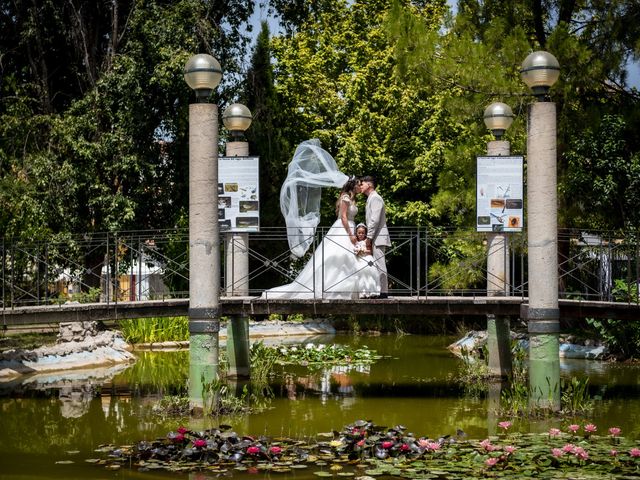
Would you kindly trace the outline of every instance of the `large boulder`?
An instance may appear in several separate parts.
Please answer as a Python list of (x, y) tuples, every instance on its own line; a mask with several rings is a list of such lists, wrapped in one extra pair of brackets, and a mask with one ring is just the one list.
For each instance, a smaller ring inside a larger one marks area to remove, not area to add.
[(99, 331), (96, 322), (75, 322), (60, 325), (60, 331), (57, 341), (54, 345), (46, 346), (31, 350), (15, 349), (0, 353), (0, 380), (13, 378), (20, 375), (61, 370), (78, 369), (96, 366), (101, 366), (135, 362), (135, 356), (130, 352), (131, 348), (118, 331)]

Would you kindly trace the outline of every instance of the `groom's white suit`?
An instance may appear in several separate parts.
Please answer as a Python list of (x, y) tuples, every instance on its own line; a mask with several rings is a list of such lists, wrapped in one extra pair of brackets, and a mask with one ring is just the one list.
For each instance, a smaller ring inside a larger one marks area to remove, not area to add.
[(380, 195), (373, 189), (367, 196), (366, 208), (365, 212), (367, 228), (368, 229), (367, 236), (371, 241), (373, 249), (373, 255), (377, 268), (380, 273), (381, 296), (388, 296), (388, 282), (385, 255), (387, 247), (391, 245), (389, 233), (386, 223), (386, 215), (384, 201)]

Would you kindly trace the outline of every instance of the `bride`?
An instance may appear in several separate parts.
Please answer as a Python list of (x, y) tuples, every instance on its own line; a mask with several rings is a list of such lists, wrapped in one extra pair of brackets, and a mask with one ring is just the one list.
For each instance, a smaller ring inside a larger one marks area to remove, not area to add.
[(291, 252), (295, 257), (302, 257), (313, 241), (319, 219), (321, 187), (342, 187), (336, 205), (337, 218), (308, 261), (292, 283), (267, 290), (262, 294), (262, 298), (271, 299), (306, 299), (319, 298), (342, 299), (358, 299), (358, 258), (354, 253), (354, 246), (356, 242), (354, 221), (358, 210), (355, 200), (357, 181), (354, 176), (349, 177), (338, 170), (336, 163), (329, 153), (322, 149), (317, 138), (300, 143), (288, 168), (288, 175), (282, 187), (280, 199), (281, 209), (287, 225), (287, 235)]

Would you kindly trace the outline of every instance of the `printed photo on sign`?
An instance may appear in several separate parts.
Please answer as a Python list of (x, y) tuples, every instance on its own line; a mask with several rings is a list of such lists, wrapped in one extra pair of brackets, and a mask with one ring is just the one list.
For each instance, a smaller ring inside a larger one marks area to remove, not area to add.
[(256, 201), (240, 201), (239, 204), (239, 209), (240, 213), (253, 212), (258, 211), (259, 209), (259, 203)]
[(249, 227), (258, 226), (259, 222), (257, 217), (237, 217), (236, 220), (236, 226), (239, 227)]

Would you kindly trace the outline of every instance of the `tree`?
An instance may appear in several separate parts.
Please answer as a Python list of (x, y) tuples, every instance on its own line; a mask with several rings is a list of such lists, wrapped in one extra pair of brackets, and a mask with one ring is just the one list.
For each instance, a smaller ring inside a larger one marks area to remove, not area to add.
[[(425, 200), (435, 193), (437, 173), (442, 163), (442, 144), (455, 138), (455, 128), (441, 121), (441, 106), (428, 87), (408, 83), (394, 75), (395, 64), (393, 39), (387, 36), (385, 20), (391, 4), (383, 0), (360, 2), (333, 1), (322, 3), (325, 9), (311, 12), (293, 34), (274, 38), (273, 43), (275, 85), (279, 96), (283, 116), (289, 123), (281, 126), (294, 144), (311, 137), (318, 137), (325, 148), (334, 154), (340, 168), (347, 174), (372, 174), (379, 179), (379, 190), (387, 200), (388, 219), (393, 223), (398, 221), (425, 224), (431, 220)], [(444, 1), (419, 10), (425, 21), (437, 29)], [(325, 221), (335, 215), (329, 201), (325, 214)]]
[[(182, 79), (183, 66), (190, 55), (200, 51), (213, 52), (225, 67), (226, 74), (221, 96), (231, 96), (237, 88), (242, 55), (249, 40), (241, 30), (253, 9), (254, 1), (227, 0), (221, 3), (196, 0), (98, 3), (78, 0), (64, 2), (43, 1), (2, 3), (2, 26), (12, 33), (0, 36), (3, 51), (7, 51), (2, 66), (3, 101), (0, 110), (0, 176), (1, 180), (0, 203), (8, 205), (20, 204), (29, 209), (0, 218), (4, 233), (17, 235), (36, 230), (39, 235), (54, 234), (60, 235), (170, 226), (187, 210), (187, 105), (192, 94)], [(99, 273), (104, 252), (86, 258), (86, 268)], [(28, 195), (23, 201), (16, 195)]]
[(635, 132), (629, 130), (624, 118), (620, 115), (605, 115), (599, 125), (587, 128), (579, 137), (574, 138), (570, 147), (565, 155), (568, 166), (562, 189), (565, 196), (574, 200), (570, 205), (570, 217), (583, 220), (579, 226), (594, 229), (636, 229), (640, 227), (640, 213), (637, 206), (640, 202), (640, 152), (633, 148), (633, 139), (638, 140)]

